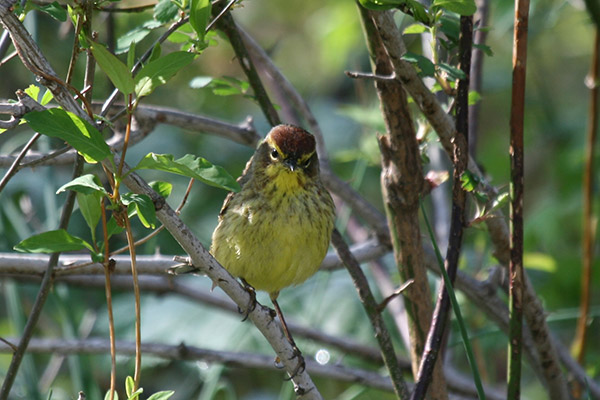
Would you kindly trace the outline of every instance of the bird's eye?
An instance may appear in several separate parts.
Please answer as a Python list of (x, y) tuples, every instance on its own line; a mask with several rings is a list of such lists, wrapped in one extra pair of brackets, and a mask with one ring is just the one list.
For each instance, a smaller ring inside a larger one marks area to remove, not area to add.
[(271, 153), (271, 157), (274, 159), (275, 159), (279, 158), (279, 154), (277, 150), (276, 149), (272, 149)]

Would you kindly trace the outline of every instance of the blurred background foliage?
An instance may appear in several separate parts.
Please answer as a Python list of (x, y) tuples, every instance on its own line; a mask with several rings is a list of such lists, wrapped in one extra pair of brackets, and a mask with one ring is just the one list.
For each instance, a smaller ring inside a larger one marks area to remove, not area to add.
[[(584, 81), (589, 68), (594, 26), (580, 1), (534, 0), (531, 5), (527, 70), (525, 240), (526, 268), (548, 312), (549, 325), (567, 346), (573, 338), (580, 292), (582, 176), (589, 96)], [(376, 133), (384, 129), (372, 82), (348, 79), (343, 71), (368, 71), (370, 67), (356, 7), (353, 1), (289, 1), (245, 0), (233, 13), (238, 23), (266, 49), (280, 69), (307, 100), (322, 127), (334, 170), (382, 210)], [(488, 44), (494, 53), (484, 59), (479, 138), (476, 157), (491, 183), (506, 192), (509, 174), (508, 147), (511, 78), (513, 2), (490, 2)], [(211, 349), (272, 353), (267, 343), (249, 322), (241, 323), (239, 317), (177, 296), (145, 294), (142, 299), (142, 340), (174, 344), (184, 343)], [(148, 393), (173, 388), (176, 399), (294, 399), (292, 385), (279, 372), (230, 368), (202, 362), (167, 361), (145, 355), (142, 385)], [(241, 96), (217, 96), (207, 88), (191, 88), (190, 81), (199, 76), (244, 78), (227, 40), (215, 34), (214, 43), (193, 63), (143, 102), (161, 105), (237, 123), (251, 115), (258, 130), (265, 134), (269, 128), (256, 103)], [(284, 291), (279, 300), (288, 318), (334, 335), (347, 336), (375, 345), (372, 331), (345, 271), (321, 272), (302, 286)], [(65, 194), (55, 195), (55, 190), (70, 179), (71, 167), (43, 167), (21, 171), (0, 194), (0, 251), (10, 252), (15, 244), (34, 233), (56, 228)], [(15, 398), (46, 399), (51, 389), (53, 399), (72, 399), (80, 389), (91, 399), (100, 398), (108, 386), (110, 361), (107, 356), (69, 356), (54, 375), (48, 367), (57, 356), (28, 356), (14, 388)], [(56, 284), (40, 321), (36, 337), (108, 337), (104, 291)], [(161, 125), (146, 139), (132, 148), (127, 157), (132, 164), (151, 151), (181, 156), (191, 152), (225, 168), (238, 177), (253, 150), (220, 138)], [(460, 298), (468, 321), (485, 382), (502, 387), (505, 378), (506, 338), (475, 306)], [(73, 42), (73, 30), (40, 12), (30, 12), (25, 22), (58, 74), (64, 77)], [(39, 284), (0, 280), (0, 337), (19, 337)], [(225, 192), (196, 182), (182, 217), (208, 248)], [(466, 232), (462, 268), (484, 279), (488, 268), (496, 264), (485, 230), (479, 224)], [(106, 28), (113, 25), (116, 39), (153, 17), (151, 9), (140, 13), (94, 13), (94, 28), (103, 42), (110, 41)], [(326, 399), (385, 399), (393, 396), (373, 389), (313, 377)], [(0, 98), (14, 98), (14, 92), (36, 82), (16, 58), (0, 67)], [(134, 339), (133, 296), (125, 291), (115, 293), (117, 339)], [(330, 362), (373, 368), (370, 364), (297, 337), (301, 349), (310, 358), (320, 350), (328, 352)], [(165, 231), (139, 249), (138, 254), (182, 254), (179, 247)], [(0, 154), (10, 154), (28, 141), (27, 128), (21, 127), (0, 135)], [(169, 179), (175, 186), (168, 203), (177, 206), (185, 190), (188, 179), (143, 170), (146, 180)], [(600, 257), (596, 257), (592, 304), (592, 338), (600, 328), (598, 317), (600, 310)], [(546, 399), (543, 388), (526, 366), (523, 382), (524, 398)], [(592, 339), (588, 345), (586, 369), (595, 378), (600, 374), (600, 341)], [(452, 335), (449, 343), (452, 362), (469, 374), (458, 335)], [(93, 98), (102, 102), (111, 91), (105, 76), (97, 70)], [(70, 232), (87, 238), (87, 229), (78, 210), (71, 219)], [(118, 357), (119, 383), (134, 371), (129, 357)], [(409, 50), (421, 54), (420, 35), (404, 35)], [(185, 277), (185, 282), (208, 291), (212, 283), (201, 277)], [(163, 30), (152, 32), (137, 45), (138, 57)], [(41, 152), (61, 145), (46, 137), (37, 144)], [(84, 64), (81, 56), (72, 82), (81, 85)], [(6, 372), (11, 356), (0, 354), (0, 376)], [(401, 28), (413, 22), (411, 18), (396, 14)], [(340, 206), (338, 225), (345, 223), (347, 210)], [(391, 256), (382, 260), (391, 271), (396, 271)], [(163, 54), (179, 46), (168, 42), (163, 47)], [(115, 248), (125, 244), (124, 237), (110, 245)], [(394, 329), (397, 348), (406, 353)], [(145, 235), (141, 226), (136, 226), (137, 237)], [(259, 300), (268, 305), (267, 296), (259, 293)], [(449, 192), (449, 183), (435, 190)], [(427, 162), (425, 170), (441, 168)], [(426, 145), (437, 147), (433, 139)]]

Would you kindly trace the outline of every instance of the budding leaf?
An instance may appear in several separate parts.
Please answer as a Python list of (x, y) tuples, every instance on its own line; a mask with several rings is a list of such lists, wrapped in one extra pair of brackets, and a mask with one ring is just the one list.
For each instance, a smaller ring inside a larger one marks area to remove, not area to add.
[(57, 108), (40, 111), (33, 111), (25, 115), (24, 118), (33, 129), (42, 134), (53, 137), (57, 137), (65, 141), (79, 152), (85, 159), (89, 163), (99, 162), (112, 155), (109, 147), (105, 142), (100, 132), (92, 125), (85, 120), (70, 112)]
[(59, 230), (50, 231), (32, 236), (22, 241), (13, 248), (17, 251), (31, 253), (50, 253), (82, 250), (83, 249), (87, 249), (94, 253), (92, 246), (84, 240), (70, 234), (65, 229), (57, 229)]
[(240, 189), (239, 185), (231, 175), (226, 170), (219, 166), (214, 165), (205, 159), (200, 157), (196, 157), (190, 154), (186, 155), (180, 159), (174, 160), (174, 155), (149, 153), (138, 164), (134, 169), (148, 169), (159, 170), (176, 174), (193, 178), (212, 186), (236, 192)]

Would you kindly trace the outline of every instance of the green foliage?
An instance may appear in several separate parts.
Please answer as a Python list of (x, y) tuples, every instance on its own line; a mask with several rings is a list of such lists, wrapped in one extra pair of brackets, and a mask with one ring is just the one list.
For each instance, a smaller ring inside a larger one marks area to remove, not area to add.
[(31, 237), (22, 241), (14, 247), (15, 250), (28, 253), (49, 253), (75, 251), (87, 249), (92, 252), (94, 251), (91, 245), (81, 238), (72, 235), (63, 229), (59, 229), (57, 230), (45, 232)]
[(153, 15), (154, 19), (162, 23), (167, 23), (175, 19), (178, 14), (180, 9), (176, 3), (170, 0), (159, 0), (153, 10)]
[(188, 154), (176, 160), (169, 154), (162, 154), (148, 153), (137, 165), (133, 170), (146, 169), (153, 169), (172, 173), (196, 179), (209, 185), (236, 192), (239, 191), (239, 185), (231, 175), (221, 167), (214, 165), (205, 159)]
[[(116, 88), (121, 92), (126, 95), (133, 93), (135, 88), (135, 84), (130, 71), (127, 66), (103, 46), (99, 44), (94, 44), (91, 48), (93, 55), (101, 69), (105, 73)], [(129, 47), (129, 43), (127, 43), (127, 47)]]
[(56, 1), (52, 2), (53, 3), (43, 5), (39, 5), (32, 2), (28, 3), (33, 7), (40, 11), (41, 11), (49, 15), (53, 18), (61, 22), (65, 22), (67, 18), (67, 13), (65, 9)]
[(122, 195), (121, 199), (124, 205), (128, 206), (128, 214), (130, 218), (136, 214), (145, 227), (154, 229), (156, 225), (156, 214), (154, 205), (151, 198), (146, 195), (128, 193)]
[(207, 25), (211, 16), (211, 4), (210, 0), (191, 0), (190, 17), (190, 24), (194, 29), (197, 34), (199, 39), (201, 40), (204, 38)]
[(163, 85), (181, 69), (186, 66), (194, 60), (195, 55), (187, 52), (172, 52), (145, 65), (135, 77), (135, 92), (138, 97), (146, 96), (150, 94), (159, 86)]
[(121, 54), (126, 52), (130, 47), (131, 43), (138, 43), (142, 41), (148, 34), (154, 30), (163, 26), (163, 22), (152, 20), (150, 20), (145, 22), (141, 25), (133, 29), (117, 39), (117, 45), (115, 51), (116, 54)]
[(31, 127), (38, 132), (48, 136), (60, 138), (65, 141), (79, 152), (85, 159), (89, 163), (94, 163), (102, 161), (107, 158), (112, 156), (110, 149), (102, 137), (101, 133), (88, 122), (74, 114), (57, 108), (40, 111), (33, 111), (25, 115), (24, 118)]

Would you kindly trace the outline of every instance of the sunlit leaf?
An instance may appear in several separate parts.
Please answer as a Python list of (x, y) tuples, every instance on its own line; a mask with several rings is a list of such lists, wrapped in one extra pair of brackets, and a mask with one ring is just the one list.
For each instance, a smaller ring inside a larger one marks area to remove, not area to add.
[(171, 21), (176, 18), (179, 12), (179, 8), (177, 6), (173, 1), (169, 0), (160, 0), (154, 8), (153, 15), (154, 19), (162, 23), (166, 23)]
[(211, 16), (211, 4), (210, 0), (191, 0), (190, 15), (190, 24), (194, 29), (200, 39), (204, 38), (207, 25)]
[(210, 185), (232, 191), (239, 192), (239, 185), (226, 170), (219, 166), (214, 165), (205, 159), (189, 154), (175, 161), (173, 155), (149, 153), (138, 164), (134, 169), (148, 169), (159, 170), (168, 172), (193, 178)]
[(155, 182), (150, 182), (149, 185), (153, 190), (163, 197), (166, 198), (171, 194), (173, 186), (172, 184), (168, 182), (158, 181), (153, 181)]
[(150, 20), (137, 27), (128, 32), (117, 39), (115, 54), (122, 54), (128, 50), (132, 42), (139, 43), (153, 30), (159, 28), (163, 25), (160, 21)]
[[(124, 94), (127, 95), (133, 93), (135, 86), (131, 73), (125, 64), (103, 46), (99, 44), (95, 43), (91, 48), (93, 54), (100, 67), (108, 77), (116, 88)], [(130, 47), (128, 41), (126, 48)]]
[(141, 70), (135, 77), (135, 93), (140, 97), (149, 95), (159, 86), (164, 84), (181, 69), (193, 61), (196, 55), (186, 52), (173, 52), (147, 64)]
[(101, 161), (108, 157), (112, 154), (109, 147), (105, 142), (100, 132), (88, 122), (74, 114), (57, 108), (40, 111), (34, 111), (25, 115), (24, 118), (31, 127), (33, 129), (42, 134), (53, 137), (57, 137), (65, 141), (83, 155), (87, 162), (92, 163)]
[(172, 391), (163, 391), (155, 393), (149, 397), (148, 398), (147, 400), (167, 400), (172, 397), (172, 395), (176, 392)]
[(528, 252), (523, 254), (523, 266), (528, 269), (533, 269), (551, 273), (555, 272), (557, 268), (557, 262), (551, 255), (537, 252)]
[(87, 174), (76, 178), (59, 188), (56, 193), (57, 194), (61, 193), (67, 190), (72, 190), (80, 193), (87, 194), (99, 193), (100, 194), (107, 194), (104, 188), (99, 181), (98, 177), (92, 174)]
[(433, 7), (443, 8), (447, 10), (458, 14), (464, 16), (468, 16), (472, 15), (477, 11), (477, 7), (474, 0), (434, 0)]
[(455, 79), (466, 79), (466, 74), (461, 70), (460, 69), (450, 65), (446, 63), (441, 63), (437, 64), (440, 69), (444, 71), (451, 77)]
[(138, 217), (145, 227), (154, 229), (156, 224), (156, 214), (154, 205), (150, 197), (146, 195), (132, 193), (128, 193), (121, 196), (123, 203), (128, 206), (128, 212), (130, 216), (137, 214)]
[(433, 63), (428, 58), (414, 53), (408, 52), (402, 56), (402, 59), (411, 63), (417, 65), (422, 72), (424, 76), (434, 76), (435, 72), (435, 67)]
[(425, 32), (429, 30), (428, 29), (425, 25), (419, 23), (415, 23), (408, 26), (404, 29), (403, 34), (420, 34)]
[(101, 216), (101, 206), (102, 196), (96, 192), (92, 194), (77, 193), (77, 200), (79, 207), (81, 213), (90, 229), (92, 236), (92, 240), (95, 241), (95, 231)]
[(93, 252), (94, 251), (92, 246), (84, 240), (70, 234), (65, 229), (57, 229), (59, 230), (50, 231), (32, 236), (22, 241), (13, 248), (17, 251), (31, 253), (49, 253), (75, 251), (87, 249)]
[(62, 7), (57, 1), (51, 2), (53, 3), (42, 5), (36, 4), (32, 2), (31, 5), (35, 8), (49, 15), (53, 18), (61, 22), (65, 22), (67, 18), (67, 10)]
[(481, 95), (476, 91), (469, 91), (468, 98), (468, 105), (473, 105), (480, 101), (481, 97)]

